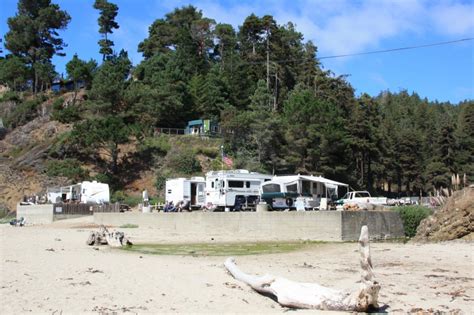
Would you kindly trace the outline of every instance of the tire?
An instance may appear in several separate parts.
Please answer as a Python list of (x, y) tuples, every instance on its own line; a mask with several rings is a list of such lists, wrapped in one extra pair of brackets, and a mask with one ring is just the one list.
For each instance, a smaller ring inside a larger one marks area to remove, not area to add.
[(286, 204), (288, 207), (292, 207), (293, 205), (293, 199), (291, 198), (287, 198), (286, 200)]

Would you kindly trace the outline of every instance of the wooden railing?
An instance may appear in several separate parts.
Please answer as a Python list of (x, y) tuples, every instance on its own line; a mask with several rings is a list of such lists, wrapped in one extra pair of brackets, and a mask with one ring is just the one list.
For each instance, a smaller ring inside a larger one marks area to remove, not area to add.
[(53, 213), (56, 215), (91, 215), (95, 212), (120, 212), (120, 204), (105, 204), (101, 205), (95, 204), (83, 204), (55, 203), (53, 206)]

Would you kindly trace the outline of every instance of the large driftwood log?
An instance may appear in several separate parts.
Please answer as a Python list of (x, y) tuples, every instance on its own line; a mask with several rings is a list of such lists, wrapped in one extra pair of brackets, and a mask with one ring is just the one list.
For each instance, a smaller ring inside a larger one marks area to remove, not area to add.
[(362, 226), (359, 242), (360, 264), (362, 269), (360, 289), (350, 292), (328, 288), (314, 283), (301, 283), (292, 281), (281, 277), (277, 277), (270, 275), (256, 276), (247, 274), (241, 271), (236, 265), (233, 258), (228, 258), (225, 262), (225, 266), (235, 279), (239, 280), (247, 284), (258, 292), (275, 296), (279, 304), (289, 307), (326, 310), (355, 311), (363, 312), (372, 307), (377, 308), (377, 303), (380, 286), (374, 279), (370, 254), (369, 237), (367, 226)]
[(88, 245), (108, 245), (112, 247), (119, 247), (127, 245), (132, 245), (132, 242), (127, 238), (126, 238), (124, 233), (116, 231), (110, 232), (108, 230), (104, 225), (101, 225), (98, 232), (91, 232), (86, 243)]

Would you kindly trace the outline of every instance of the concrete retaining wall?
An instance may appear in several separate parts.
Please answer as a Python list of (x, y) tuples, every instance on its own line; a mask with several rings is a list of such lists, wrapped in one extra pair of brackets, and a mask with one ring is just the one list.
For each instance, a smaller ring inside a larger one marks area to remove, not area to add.
[(58, 220), (71, 219), (85, 216), (85, 214), (70, 214), (54, 213), (54, 204), (34, 205), (21, 205), (17, 204), (17, 213), (16, 211), (17, 219), (23, 216), (26, 220), (27, 224), (48, 224)]
[(168, 236), (172, 239), (174, 235), (183, 235), (192, 236), (197, 242), (206, 241), (212, 238), (240, 241), (249, 239), (261, 241), (280, 240), (298, 240), (341, 241), (358, 240), (362, 224), (368, 224), (370, 233), (372, 239), (382, 239), (403, 237), (403, 226), (397, 213), (387, 212), (357, 212), (321, 211), (305, 212), (226, 212), (214, 213), (208, 212), (172, 213), (94, 213), (94, 222), (98, 224), (112, 225), (118, 227), (125, 224), (134, 224), (140, 227), (156, 229), (155, 234), (161, 238)]
[(391, 211), (360, 211), (356, 212), (348, 211), (343, 211), (342, 214), (341, 226), (342, 234), (342, 240), (345, 241), (358, 240), (360, 233), (360, 229), (363, 225), (367, 225), (369, 228), (370, 239), (391, 239), (404, 237), (404, 232), (403, 223), (400, 217), (399, 213)]
[(17, 212), (16, 210), (17, 219), (23, 216), (26, 220), (27, 224), (47, 224), (53, 222), (53, 204), (37, 205), (21, 205), (17, 204)]

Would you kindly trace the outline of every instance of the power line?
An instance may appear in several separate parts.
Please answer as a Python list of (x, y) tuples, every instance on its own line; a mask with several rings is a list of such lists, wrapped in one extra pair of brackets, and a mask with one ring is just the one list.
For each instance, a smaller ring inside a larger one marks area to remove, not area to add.
[[(454, 44), (461, 42), (474, 40), (474, 38), (465, 38), (463, 39), (453, 40), (451, 41), (439, 42), (427, 44), (410, 46), (395, 48), (380, 50), (366, 52), (346, 54), (317, 57), (316, 56), (316, 60), (329, 59), (341, 58), (346, 57), (364, 55), (376, 54), (408, 50), (437, 46)], [(314, 61), (315, 59), (311, 58), (301, 59), (289, 59), (283, 60), (271, 61), (271, 63), (276, 63), (281, 64), (294, 62), (309, 61)], [(252, 62), (241, 62), (247, 64), (263, 64), (267, 61), (254, 61)]]
[(446, 45), (457, 43), (465, 41), (470, 41), (474, 39), (474, 38), (466, 38), (462, 39), (450, 41), (433, 43), (422, 45), (411, 46), (389, 49), (366, 52), (347, 54), (328, 56), (320, 57), (317, 59), (328, 59), (345, 57), (352, 56), (365, 55), (383, 53), (398, 51), (415, 49), (422, 48), (437, 46)]

